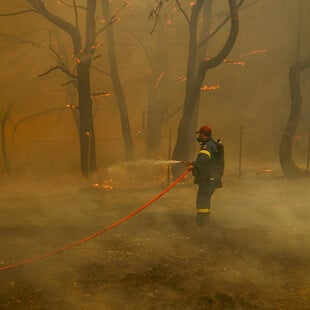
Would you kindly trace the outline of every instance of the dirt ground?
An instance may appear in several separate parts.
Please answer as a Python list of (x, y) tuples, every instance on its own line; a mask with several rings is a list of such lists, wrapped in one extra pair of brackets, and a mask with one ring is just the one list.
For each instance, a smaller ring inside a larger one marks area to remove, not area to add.
[[(204, 228), (195, 224), (195, 198), (197, 189), (190, 179), (176, 187), (145, 210), (119, 226), (91, 240), (64, 252), (32, 263), (1, 271), (0, 292), (0, 309), (183, 309), (310, 309), (310, 202), (309, 179), (290, 181), (281, 176), (269, 175), (255, 175), (244, 177), (224, 177), (224, 187), (216, 192), (213, 198), (211, 221)], [(112, 190), (92, 188), (78, 177), (62, 176), (57, 178), (2, 178), (0, 198), (0, 238), (1, 246), (0, 267), (44, 254), (79, 240), (98, 231), (120, 219), (144, 204), (164, 188), (159, 182), (147, 183), (140, 179), (116, 186)]]

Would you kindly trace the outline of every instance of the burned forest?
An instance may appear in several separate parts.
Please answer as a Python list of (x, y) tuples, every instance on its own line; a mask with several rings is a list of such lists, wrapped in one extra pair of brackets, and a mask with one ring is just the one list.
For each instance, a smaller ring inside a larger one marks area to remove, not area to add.
[(288, 309), (305, 310), (310, 308), (310, 86), (310, 2), (305, 0), (22, 0), (0, 1), (0, 186), (0, 309), (87, 309), (91, 310), (146, 309), (160, 310), (237, 309)]

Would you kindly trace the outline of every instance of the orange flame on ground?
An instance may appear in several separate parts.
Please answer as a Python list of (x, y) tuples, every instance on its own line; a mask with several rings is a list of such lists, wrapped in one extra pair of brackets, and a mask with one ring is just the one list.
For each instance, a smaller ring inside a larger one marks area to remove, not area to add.
[(92, 188), (97, 189), (101, 189), (112, 190), (113, 188), (112, 184), (112, 180), (106, 180), (101, 184), (97, 183), (93, 183), (92, 186)]
[(67, 103), (66, 108), (71, 109), (77, 109), (78, 107), (76, 105), (72, 104), (68, 104)]

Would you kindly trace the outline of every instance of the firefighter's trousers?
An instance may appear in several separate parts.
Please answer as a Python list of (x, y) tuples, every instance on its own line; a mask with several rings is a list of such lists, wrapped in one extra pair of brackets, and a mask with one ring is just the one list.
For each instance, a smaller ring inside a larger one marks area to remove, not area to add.
[(217, 186), (216, 180), (212, 179), (210, 180), (199, 180), (198, 185), (198, 189), (196, 202), (197, 214), (197, 221), (198, 223), (202, 223), (208, 218), (210, 214), (211, 204), (211, 198)]

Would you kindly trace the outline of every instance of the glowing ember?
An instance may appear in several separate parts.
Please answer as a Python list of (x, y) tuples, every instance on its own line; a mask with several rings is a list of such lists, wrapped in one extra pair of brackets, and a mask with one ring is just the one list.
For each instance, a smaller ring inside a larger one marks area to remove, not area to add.
[(261, 49), (263, 50), (254, 50), (249, 52), (245, 54), (240, 55), (240, 58), (243, 57), (251, 55), (259, 54), (260, 53), (265, 53), (269, 51), (265, 49)]
[(237, 65), (243, 65), (244, 67), (245, 63), (244, 61), (233, 61), (225, 59), (224, 62), (225, 63)]
[(202, 92), (203, 91), (206, 91), (215, 90), (220, 88), (220, 85), (215, 85), (211, 86), (205, 85), (201, 87)]
[(95, 49), (101, 46), (100, 45), (99, 43), (95, 43), (95, 44), (91, 46), (91, 49)]
[(76, 105), (72, 104), (68, 104), (67, 103), (66, 108), (71, 109), (77, 109), (78, 107)]
[(160, 83), (161, 80), (164, 74), (164, 72), (161, 72), (153, 88), (157, 88), (159, 83)]
[(101, 184), (97, 183), (93, 183), (92, 186), (92, 188), (97, 189), (101, 189), (112, 190), (113, 188), (112, 184), (112, 180), (106, 180)]
[(259, 175), (263, 174), (268, 175), (273, 173), (274, 172), (273, 169), (267, 168), (263, 168), (265, 169), (261, 169), (257, 171), (258, 176)]

